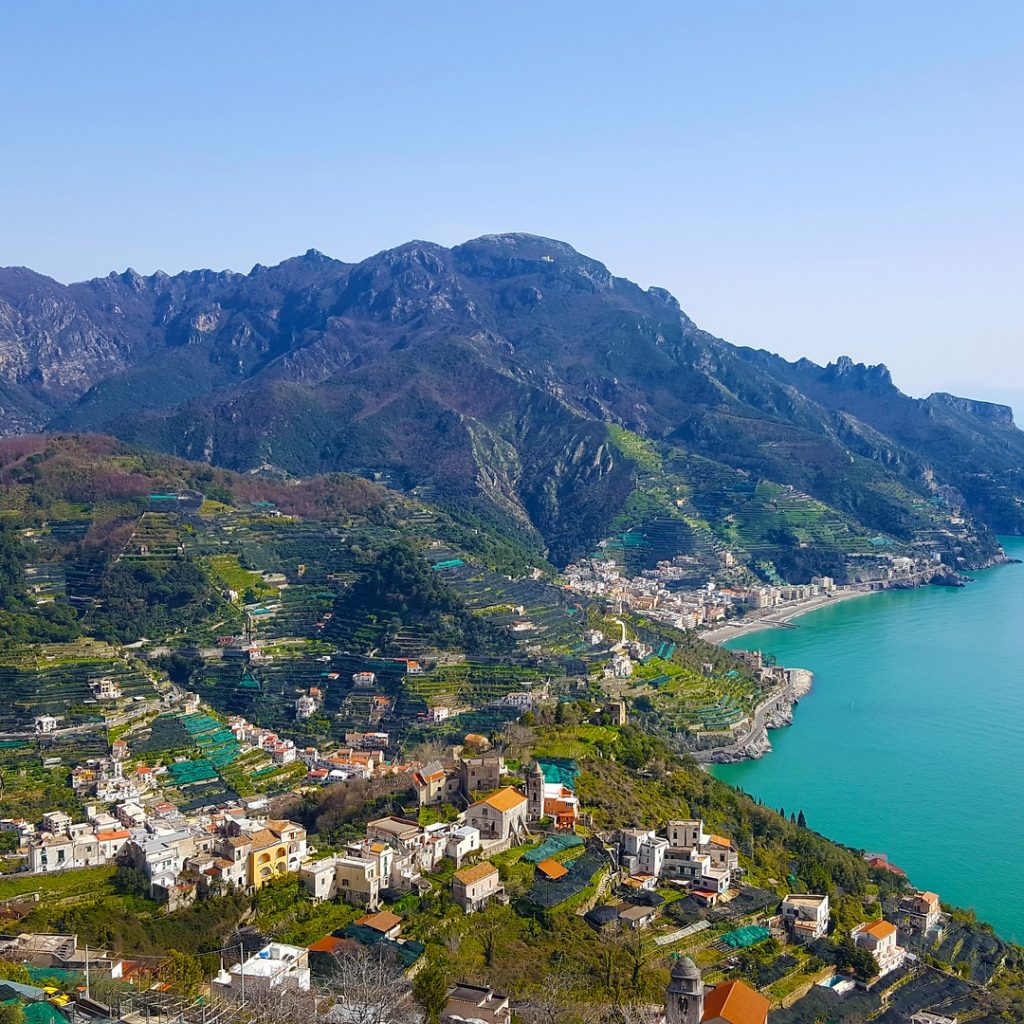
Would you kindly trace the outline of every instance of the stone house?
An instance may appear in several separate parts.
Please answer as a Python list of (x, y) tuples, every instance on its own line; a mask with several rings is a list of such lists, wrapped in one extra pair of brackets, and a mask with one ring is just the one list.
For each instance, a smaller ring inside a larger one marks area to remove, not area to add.
[(466, 823), (479, 831), (482, 841), (507, 840), (526, 835), (527, 798), (512, 787), (507, 787), (470, 806), (466, 813)]
[(491, 900), (504, 894), (504, 889), (500, 882), (498, 870), (489, 862), (485, 861), (462, 869), (455, 873), (453, 881), (453, 896), (462, 909), (468, 913), (483, 909)]

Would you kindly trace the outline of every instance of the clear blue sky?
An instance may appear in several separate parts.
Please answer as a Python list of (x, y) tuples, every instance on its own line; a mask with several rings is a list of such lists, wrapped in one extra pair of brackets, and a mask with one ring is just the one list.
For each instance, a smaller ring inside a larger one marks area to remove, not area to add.
[(451, 244), (487, 231), (525, 230), (561, 238), (639, 283), (666, 285), (701, 325), (730, 340), (823, 361), (842, 353), (891, 365), (898, 383), (916, 394), (940, 388), (979, 393), (1024, 391), (1024, 171), (1021, 102), (1024, 91), (1024, 3), (1016, 2), (819, 2), (509, 3), (392, 2), (44, 3), (23, 0), (3, 6), (0, 264), (24, 264), (67, 281), (132, 266), (143, 272), (208, 266), (246, 270), (314, 247), (349, 261), (415, 237)]

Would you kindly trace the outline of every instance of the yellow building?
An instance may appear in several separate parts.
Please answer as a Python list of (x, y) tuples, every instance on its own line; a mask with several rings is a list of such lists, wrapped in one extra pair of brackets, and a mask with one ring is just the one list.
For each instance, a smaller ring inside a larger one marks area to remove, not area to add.
[(269, 821), (267, 827), (248, 834), (251, 845), (248, 860), (248, 885), (256, 890), (273, 878), (298, 869), (305, 852), (305, 830), (291, 822), (281, 821)]

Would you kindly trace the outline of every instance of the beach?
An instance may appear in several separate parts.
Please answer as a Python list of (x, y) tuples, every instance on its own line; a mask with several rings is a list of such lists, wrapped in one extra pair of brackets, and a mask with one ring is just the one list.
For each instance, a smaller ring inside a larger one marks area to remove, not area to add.
[(749, 633), (777, 627), (783, 627), (794, 619), (807, 613), (852, 599), (881, 592), (880, 591), (859, 589), (840, 589), (829, 595), (824, 595), (799, 602), (794, 602), (783, 607), (768, 610), (759, 616), (747, 615), (740, 619), (701, 633), (701, 638), (710, 643), (721, 644)]

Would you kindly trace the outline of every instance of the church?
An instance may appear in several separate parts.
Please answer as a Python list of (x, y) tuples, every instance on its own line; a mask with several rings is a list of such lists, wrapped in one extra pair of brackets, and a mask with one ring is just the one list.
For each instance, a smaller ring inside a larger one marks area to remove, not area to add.
[(689, 957), (678, 957), (673, 963), (670, 982), (666, 991), (664, 1024), (767, 1024), (770, 1001), (741, 981), (732, 981), (721, 984), (706, 993), (699, 969)]

